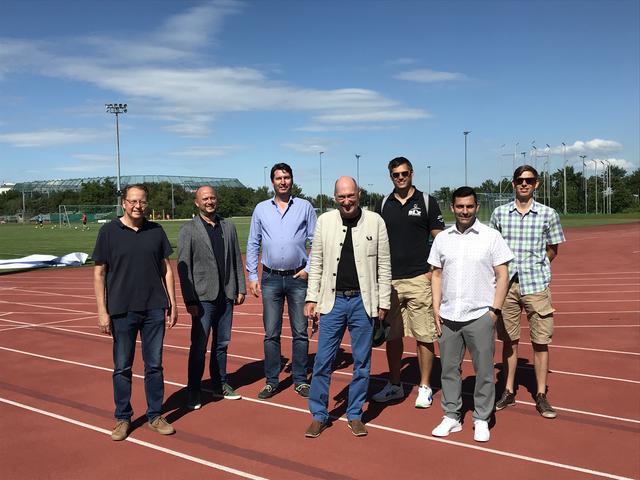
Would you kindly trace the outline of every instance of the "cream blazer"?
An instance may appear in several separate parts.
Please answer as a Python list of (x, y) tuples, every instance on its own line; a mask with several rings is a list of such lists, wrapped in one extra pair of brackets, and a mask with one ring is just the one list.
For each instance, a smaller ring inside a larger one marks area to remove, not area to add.
[[(378, 317), (378, 308), (390, 309), (391, 281), (391, 268), (389, 244), (386, 226), (381, 216), (376, 213), (364, 210), (357, 224), (352, 230), (352, 238), (356, 267), (363, 303), (367, 314), (372, 317)], [(335, 291), (338, 265), (343, 243), (346, 237), (347, 227), (343, 226), (339, 210), (334, 210), (321, 215), (318, 219), (312, 245), (306, 302), (317, 302), (317, 313), (326, 314), (332, 310), (335, 302)]]

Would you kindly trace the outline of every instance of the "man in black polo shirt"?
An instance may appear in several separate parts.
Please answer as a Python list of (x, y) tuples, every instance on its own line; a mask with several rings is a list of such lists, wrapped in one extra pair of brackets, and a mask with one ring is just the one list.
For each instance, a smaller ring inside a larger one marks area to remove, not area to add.
[(92, 258), (95, 262), (94, 283), (98, 312), (98, 325), (101, 332), (112, 335), (114, 364), (113, 381), (116, 423), (111, 436), (114, 441), (125, 440), (130, 426), (133, 412), (130, 402), (132, 379), (132, 370), (137, 336), (140, 331), (145, 376), (144, 380), (147, 403), (147, 416), (150, 428), (163, 435), (173, 434), (175, 430), (161, 415), (164, 392), (162, 349), (165, 327), (172, 328), (177, 321), (177, 313), (173, 274), (168, 258), (173, 251), (161, 225), (145, 220), (144, 211), (148, 204), (148, 189), (143, 185), (129, 185), (124, 189), (122, 206), (125, 214), (100, 228)]
[(201, 408), (201, 384), (209, 335), (212, 331), (211, 353), (209, 367), (214, 395), (232, 400), (242, 398), (227, 382), (226, 366), (227, 360), (227, 350), (231, 335), (233, 309), (234, 303), (239, 306), (244, 302), (246, 290), (244, 272), (239, 244), (235, 225), (217, 214), (218, 198), (215, 189), (210, 186), (202, 186), (197, 189), (194, 202), (199, 211), (198, 215), (181, 227), (178, 240), (178, 269), (183, 297), (188, 311), (192, 318), (191, 339), (188, 367), (188, 408), (193, 410)]
[(404, 336), (414, 337), (417, 343), (416, 350), (420, 374), (420, 382), (415, 408), (428, 408), (432, 402), (432, 392), (429, 379), (434, 357), (434, 343), (437, 339), (435, 320), (433, 316), (429, 266), (427, 260), (429, 253), (429, 236), (437, 236), (445, 227), (439, 207), (434, 198), (419, 191), (412, 185), (413, 171), (411, 162), (404, 157), (397, 157), (390, 161), (388, 167), (395, 190), (377, 206), (376, 210), (385, 220), (389, 237), (392, 268), (392, 285), (391, 308), (387, 317), (392, 326), (386, 345), (386, 350), (390, 373), (388, 382), (381, 391), (372, 396), (372, 401), (383, 402), (403, 398), (404, 392), (400, 379)]

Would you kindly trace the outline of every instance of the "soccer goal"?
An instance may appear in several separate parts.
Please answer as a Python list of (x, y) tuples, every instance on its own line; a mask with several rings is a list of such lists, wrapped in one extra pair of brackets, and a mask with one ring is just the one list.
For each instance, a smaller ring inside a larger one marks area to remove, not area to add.
[(74, 205), (62, 204), (58, 205), (58, 214), (51, 214), (51, 224), (58, 223), (61, 228), (64, 227), (80, 226), (84, 224), (83, 219), (86, 215), (86, 221), (87, 225), (91, 223), (103, 223), (112, 219), (117, 218), (117, 205)]

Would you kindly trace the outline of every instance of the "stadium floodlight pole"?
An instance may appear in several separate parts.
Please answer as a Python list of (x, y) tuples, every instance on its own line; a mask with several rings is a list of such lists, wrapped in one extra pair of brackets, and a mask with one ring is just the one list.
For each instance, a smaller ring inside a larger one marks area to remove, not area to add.
[(372, 192), (373, 184), (370, 183), (366, 185), (369, 187), (368, 193), (369, 197), (369, 210), (372, 211), (373, 211), (372, 198)]
[(551, 195), (552, 191), (550, 168), (550, 164), (552, 159), (551, 152), (551, 148), (549, 144), (545, 144), (546, 164), (547, 175), (548, 189), (547, 188), (548, 196), (548, 205), (551, 206)]
[(263, 169), (263, 184), (266, 189), (267, 187), (267, 166), (264, 166)]
[(517, 141), (514, 147), (513, 162), (512, 174), (515, 170), (515, 166), (517, 159), (517, 152), (519, 144)]
[(588, 187), (587, 180), (585, 174), (586, 161), (585, 160), (587, 156), (588, 155), (580, 155), (578, 156), (582, 159), (584, 186), (584, 196), (585, 210), (585, 214), (589, 213), (588, 212), (588, 201), (587, 203), (588, 195), (588, 191), (587, 193)]
[(563, 193), (564, 211), (564, 215), (567, 215), (567, 185), (566, 168), (567, 164), (566, 155), (566, 146), (565, 142), (562, 142), (563, 150)]
[(427, 165), (428, 173), (428, 195), (431, 195), (431, 165)]
[(593, 160), (595, 168), (595, 175), (594, 173), (595, 181), (595, 213), (597, 216), (598, 212), (598, 162), (597, 160)]
[(357, 170), (356, 181), (358, 185), (359, 190), (360, 189), (359, 172), (359, 160), (361, 156), (362, 155), (356, 154), (355, 153), (355, 157), (357, 162)]
[(128, 104), (116, 103), (112, 103), (110, 104), (105, 104), (106, 112), (114, 114), (116, 119), (116, 145), (117, 149), (116, 153), (117, 173), (116, 182), (118, 200), (117, 207), (117, 214), (119, 217), (122, 213), (122, 196), (120, 180), (120, 155), (119, 132), (119, 115), (127, 112)]
[(322, 156), (324, 153), (324, 151), (320, 151), (319, 154), (319, 164), (320, 184), (320, 200), (319, 204), (320, 212), (318, 213), (322, 214), (323, 208), (323, 203), (322, 182)]
[(610, 171), (609, 173), (610, 162), (607, 160), (600, 160), (603, 165), (603, 213), (607, 214), (610, 213)]
[(464, 139), (464, 146), (465, 148), (464, 153), (464, 165), (465, 181), (464, 185), (468, 187), (468, 179), (467, 158), (467, 137), (470, 132), (471, 134), (471, 131), (463, 131)]

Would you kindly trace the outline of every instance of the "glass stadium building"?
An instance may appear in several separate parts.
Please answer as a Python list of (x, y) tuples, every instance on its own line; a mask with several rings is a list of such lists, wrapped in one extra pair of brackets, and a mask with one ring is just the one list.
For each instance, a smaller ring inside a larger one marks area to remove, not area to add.
[[(223, 186), (232, 187), (245, 187), (237, 178), (205, 177), (161, 175), (128, 175), (130, 176), (120, 176), (121, 188), (131, 184), (144, 184), (166, 182), (174, 185), (178, 185), (189, 191), (195, 191), (199, 186), (206, 185), (217, 187)], [(92, 182), (97, 182), (101, 183), (108, 180), (116, 184), (116, 176), (111, 176), (107, 177), (100, 177), (69, 179), (45, 180), (16, 183), (11, 189), (24, 192), (34, 192), (47, 193), (66, 190), (79, 191), (83, 183)]]

